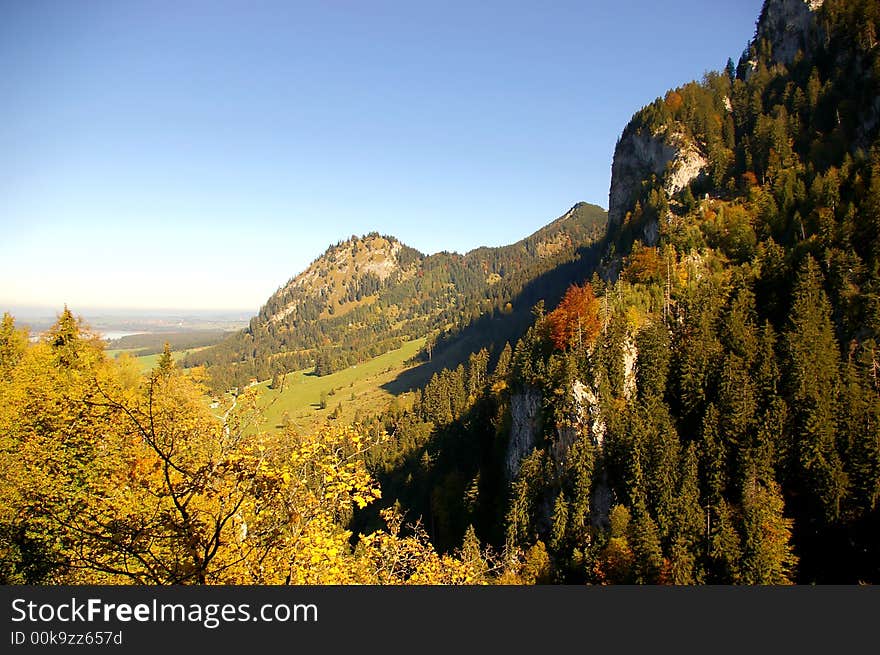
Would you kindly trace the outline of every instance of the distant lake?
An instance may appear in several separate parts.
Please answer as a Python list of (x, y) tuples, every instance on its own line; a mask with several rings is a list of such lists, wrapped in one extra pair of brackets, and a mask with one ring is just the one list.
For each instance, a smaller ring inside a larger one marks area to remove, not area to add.
[(141, 334), (146, 334), (146, 332), (141, 331), (137, 332), (117, 331), (102, 331), (101, 334), (104, 340), (113, 340), (125, 337), (130, 336)]

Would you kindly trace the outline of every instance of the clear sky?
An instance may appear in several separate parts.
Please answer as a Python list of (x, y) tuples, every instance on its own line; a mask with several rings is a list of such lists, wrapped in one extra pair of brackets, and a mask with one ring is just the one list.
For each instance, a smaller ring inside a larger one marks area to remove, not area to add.
[(634, 111), (664, 92), (737, 58), (753, 34), (762, 0), (575, 1), (565, 2), (373, 0), (186, 2), (0, 0), (0, 310), (11, 305), (256, 309), (281, 285), (337, 240), (377, 230), (427, 253), (510, 243), (528, 235), (582, 200), (607, 207), (611, 160), (616, 139)]

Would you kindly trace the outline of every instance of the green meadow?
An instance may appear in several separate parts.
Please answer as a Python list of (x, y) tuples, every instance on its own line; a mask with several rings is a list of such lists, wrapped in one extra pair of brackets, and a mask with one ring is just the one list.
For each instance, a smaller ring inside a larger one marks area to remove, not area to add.
[[(312, 369), (295, 371), (287, 374), (283, 389), (269, 389), (269, 381), (260, 382), (260, 403), (266, 416), (262, 429), (270, 430), (278, 428), (288, 422), (300, 430), (308, 430), (330, 418), (347, 424), (353, 420), (360, 409), (362, 415), (376, 414), (387, 408), (395, 398), (402, 405), (412, 402), (411, 394), (395, 395), (382, 387), (395, 381), (401, 373), (413, 367), (409, 362), (424, 345), (425, 339), (421, 338), (403, 344), (399, 349), (391, 351), (370, 360), (326, 376), (315, 376)], [(326, 399), (326, 408), (321, 408), (322, 398)]]
[[(367, 361), (322, 377), (315, 376), (312, 368), (287, 373), (283, 389), (272, 389), (268, 380), (257, 383), (260, 394), (260, 405), (264, 413), (264, 421), (259, 429), (272, 431), (290, 424), (299, 430), (308, 431), (328, 420), (337, 420), (343, 423), (353, 422), (358, 414), (365, 417), (383, 412), (394, 399), (403, 407), (412, 403), (412, 394), (389, 390), (384, 387), (395, 382), (401, 374), (416, 367), (411, 361), (425, 345), (425, 337), (405, 343), (399, 348)], [(139, 349), (113, 349), (105, 351), (108, 357), (117, 358), (124, 353), (135, 357), (145, 374), (156, 366), (160, 353), (138, 356)], [(171, 351), (176, 362), (196, 349)], [(224, 398), (218, 411), (225, 410), (229, 405)], [(326, 404), (322, 409), (322, 398)]]
[[(111, 349), (105, 351), (107, 356), (111, 358), (117, 358), (124, 353), (136, 358), (141, 366), (142, 372), (147, 372), (155, 367), (161, 354), (161, 353), (139, 356), (138, 353), (142, 349)], [(175, 351), (172, 351), (172, 356), (175, 361), (179, 361), (186, 355), (191, 352), (196, 352), (199, 348)]]

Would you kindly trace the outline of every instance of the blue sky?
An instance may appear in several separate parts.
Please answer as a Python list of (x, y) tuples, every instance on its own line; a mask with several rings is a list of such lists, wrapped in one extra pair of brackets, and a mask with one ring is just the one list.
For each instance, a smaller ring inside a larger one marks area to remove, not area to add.
[(617, 137), (634, 111), (669, 89), (736, 60), (753, 33), (762, 0), (691, 0), (591, 2), (392, 2), (356, 0), (317, 2), (50, 2), (0, 1), (0, 310), (11, 305), (255, 309), (279, 286), (339, 239), (376, 230), (428, 253), (510, 243), (526, 236), (582, 200), (607, 206), (611, 159)]

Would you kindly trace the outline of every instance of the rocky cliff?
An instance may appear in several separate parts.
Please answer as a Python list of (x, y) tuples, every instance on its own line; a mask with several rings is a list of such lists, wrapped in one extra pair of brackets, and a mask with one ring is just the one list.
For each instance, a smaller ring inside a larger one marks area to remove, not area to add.
[(532, 388), (526, 388), (511, 395), (511, 427), (506, 459), (506, 472), (509, 480), (514, 478), (519, 472), (522, 459), (532, 451), (537, 441), (540, 428), (540, 412), (542, 397), (539, 390)]
[[(663, 187), (669, 198), (679, 192), (705, 170), (707, 162), (700, 145), (687, 137), (678, 126), (668, 125), (656, 131), (631, 123), (624, 131), (615, 149), (613, 161), (608, 215), (609, 229), (619, 226), (634, 207), (642, 187), (642, 182), (653, 175), (663, 180)], [(645, 227), (644, 239), (648, 245), (653, 245), (658, 236), (656, 225)]]
[[(690, 136), (687, 129), (673, 120), (659, 126), (647, 127), (637, 114), (625, 128), (615, 148), (609, 197), (608, 224), (610, 233), (621, 226), (633, 210), (644, 188), (644, 183), (655, 176), (669, 200), (708, 170), (707, 146)], [(821, 38), (816, 15), (825, 0), (767, 0), (757, 25), (754, 45), (763, 44), (772, 53), (770, 61), (790, 63), (799, 51), (809, 51)], [(659, 237), (661, 216), (647, 221), (636, 236), (648, 246), (656, 245)], [(613, 260), (605, 263), (605, 277), (614, 279), (619, 268)], [(748, 62), (753, 69), (757, 62)]]
[(816, 13), (825, 0), (766, 0), (756, 28), (756, 42), (766, 41), (770, 48), (769, 54), (772, 62), (790, 64), (800, 50), (809, 56), (820, 36), (816, 19)]
[[(578, 440), (589, 439), (600, 454), (606, 428), (605, 421), (601, 414), (599, 393), (576, 379), (570, 389), (573, 410), (562, 425), (557, 427), (555, 435), (544, 443), (548, 452), (552, 472), (551, 479), (545, 480), (552, 488), (563, 480), (569, 466), (569, 452)], [(511, 395), (511, 427), (505, 464), (508, 482), (518, 475), (522, 460), (532, 452), (539, 443), (543, 442), (541, 418), (543, 395), (539, 389), (527, 388)], [(590, 524), (599, 527), (607, 527), (612, 496), (604, 467), (600, 465), (596, 469), (591, 499)], [(545, 495), (539, 504), (537, 520), (542, 531), (549, 530), (552, 523), (553, 495)]]

